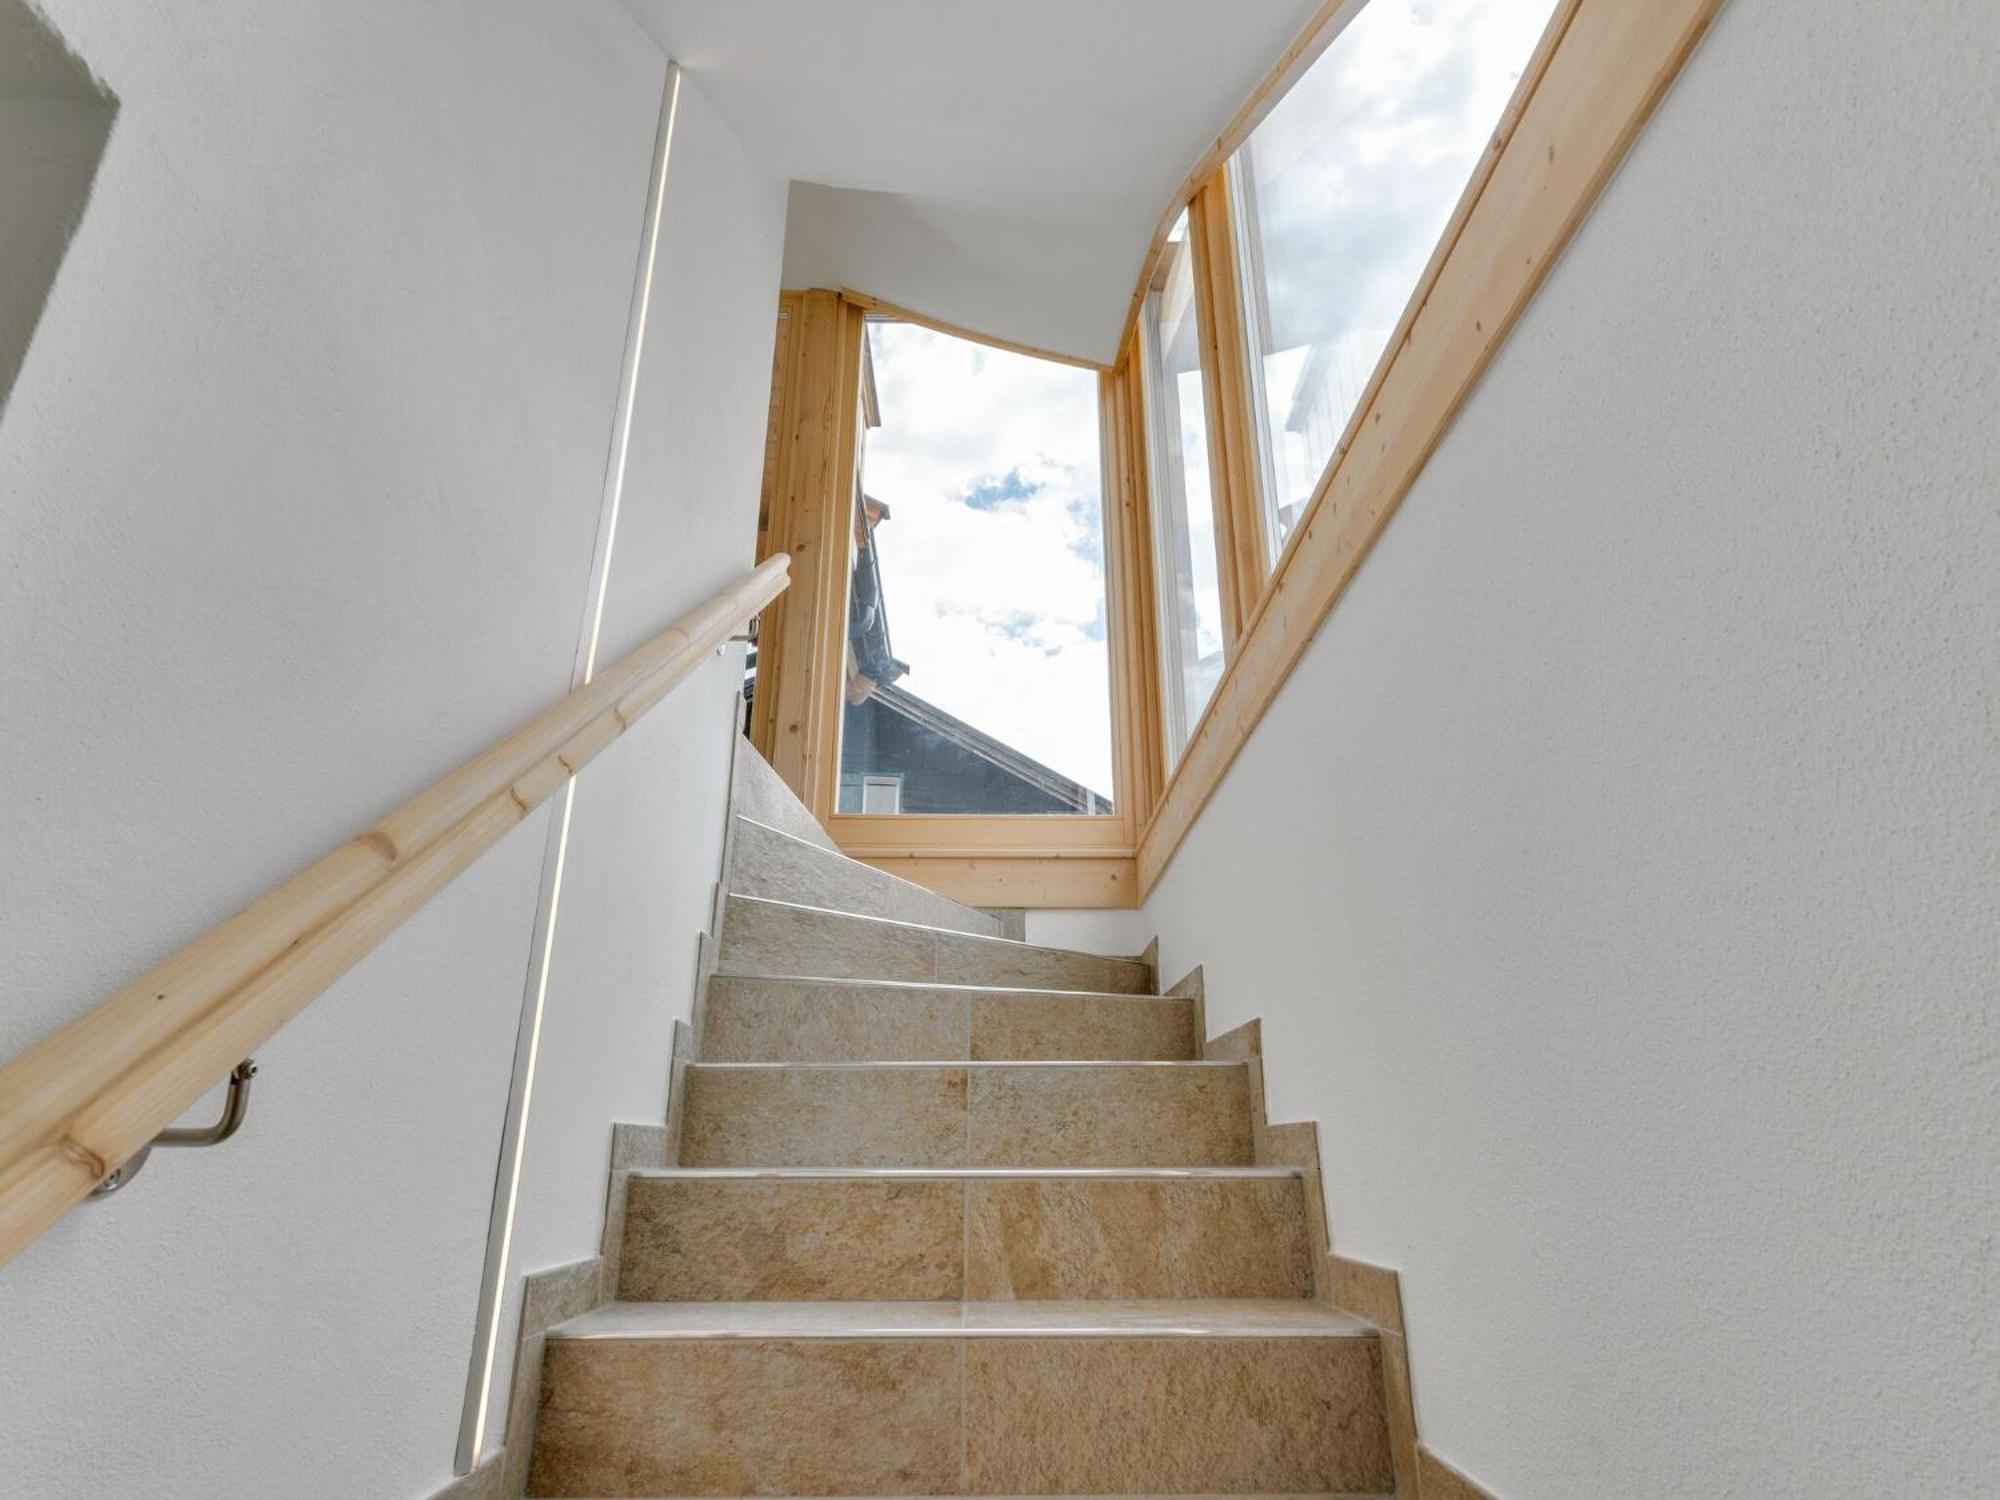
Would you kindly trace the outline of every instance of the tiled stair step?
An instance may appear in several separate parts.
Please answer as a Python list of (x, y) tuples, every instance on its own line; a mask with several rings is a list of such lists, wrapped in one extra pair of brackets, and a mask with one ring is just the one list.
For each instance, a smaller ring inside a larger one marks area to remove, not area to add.
[(529, 1494), (537, 1496), (1091, 1494), (1389, 1493), (1393, 1488), (1378, 1337), (1372, 1326), (1313, 1301), (612, 1304), (551, 1330)]
[(745, 739), (736, 741), (730, 800), (730, 812), (816, 845), (830, 852), (838, 852), (834, 841), (780, 776)]
[(929, 1300), (1308, 1297), (1313, 1289), (1305, 1187), (1295, 1168), (1248, 1167), (1195, 1169), (744, 1169), (643, 1171), (628, 1179), (619, 1297), (628, 1301)]
[(716, 975), (709, 982), (701, 1046), (704, 1061), (806, 1061), (1192, 1060), (1195, 1056), (1196, 1014), (1192, 1000), (1063, 990), (996, 989), (973, 986)]
[(729, 888), (734, 893), (988, 936), (1000, 936), (1000, 920), (864, 863), (830, 851), (816, 843), (739, 815), (734, 822)]
[(680, 1159), (681, 1166), (963, 1167), (1241, 1166), (1253, 1161), (1247, 1069), (1241, 1062), (1029, 1063), (963, 1062), (959, 1063), (695, 1064), (686, 1069)]
[(1137, 959), (1078, 952), (750, 896), (730, 895), (726, 900), (718, 968), (724, 973), (908, 981), (1136, 994), (1152, 994), (1155, 982), (1150, 965)]

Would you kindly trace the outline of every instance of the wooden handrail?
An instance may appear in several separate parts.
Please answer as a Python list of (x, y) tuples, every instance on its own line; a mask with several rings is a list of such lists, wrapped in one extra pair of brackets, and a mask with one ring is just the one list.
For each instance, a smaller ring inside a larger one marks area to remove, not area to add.
[(0, 1069), (0, 1265), (4, 1263), (149, 1141), (678, 684), (715, 648), (788, 586), (789, 555), (780, 553), (422, 792), (363, 834), (337, 848)]

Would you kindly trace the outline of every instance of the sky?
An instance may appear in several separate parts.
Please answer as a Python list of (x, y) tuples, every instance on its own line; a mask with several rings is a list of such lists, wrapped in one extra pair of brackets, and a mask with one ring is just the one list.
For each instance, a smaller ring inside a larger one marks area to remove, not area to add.
[(1089, 371), (1001, 351), (906, 323), (870, 322), (869, 330), (882, 426), (867, 434), (861, 487), (893, 512), (875, 531), (892, 649), (911, 669), (898, 685), (1106, 796), (1113, 794), (1096, 374)]
[(1311, 437), (1273, 431), (1285, 502), (1309, 494), (1354, 403), (1388, 341), (1553, 10), (1554, 0), (1370, 0), (1254, 131), (1239, 164), (1253, 179), (1273, 336), (1264, 367), (1273, 426), (1282, 427), (1311, 345), (1334, 362), (1327, 409)]
[[(1083, 370), (996, 350), (903, 322), (869, 323), (882, 425), (867, 436), (862, 487), (893, 510), (876, 534), (893, 649), (912, 669), (901, 685), (1098, 792), (1113, 793), (1095, 375)], [(1313, 344), (1337, 357), (1332, 406), (1349, 401), (1373, 368), (1551, 12), (1555, 0), (1371, 0), (1256, 129), (1241, 164), (1254, 173), (1274, 336), (1267, 357), (1274, 448), (1286, 501), (1311, 492), (1345, 409), (1311, 434), (1283, 431), (1287, 403)]]

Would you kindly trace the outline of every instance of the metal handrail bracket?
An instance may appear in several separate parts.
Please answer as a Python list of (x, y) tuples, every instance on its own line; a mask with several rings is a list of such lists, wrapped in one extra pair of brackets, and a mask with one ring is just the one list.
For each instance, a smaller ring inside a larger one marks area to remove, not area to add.
[(93, 1199), (104, 1198), (120, 1190), (136, 1177), (155, 1148), (198, 1148), (218, 1145), (230, 1139), (242, 1125), (247, 1114), (250, 1085), (257, 1072), (255, 1060), (246, 1058), (233, 1069), (228, 1078), (228, 1086), (221, 1118), (211, 1126), (167, 1129), (108, 1174), (88, 1195)]

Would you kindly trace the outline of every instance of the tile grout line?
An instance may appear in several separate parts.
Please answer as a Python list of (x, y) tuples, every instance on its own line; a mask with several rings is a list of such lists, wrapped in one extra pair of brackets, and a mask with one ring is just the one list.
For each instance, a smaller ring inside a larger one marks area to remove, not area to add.
[[(969, 1382), (968, 1372), (969, 1340), (962, 1337), (958, 1341), (958, 1364), (959, 1386), (958, 1412), (960, 1463), (958, 1494), (963, 1495), (969, 1493), (969, 1435), (968, 1404)], [(961, 1303), (961, 1321), (963, 1318), (963, 1307)]]
[[(969, 1294), (971, 1214), (971, 1181), (969, 1177), (961, 1180), (961, 1263), (959, 1289), (962, 1316), (963, 1303)], [(969, 1069), (966, 1074), (966, 1125), (962, 1167), (971, 1169), (971, 1101), (972, 1079)], [(966, 1062), (971, 1062), (974, 1003), (969, 995), (965, 1001), (965, 1044)], [(963, 1438), (963, 1353), (961, 1349), (961, 1425)], [(965, 1475), (961, 1473), (961, 1494)]]
[[(969, 1491), (968, 1340), (961, 1336), (958, 1341), (958, 1393), (957, 1412), (960, 1458), (958, 1492), (962, 1496)], [(969, 1293), (971, 1181), (967, 1179), (961, 1183), (961, 1254), (958, 1317), (962, 1331), (966, 1318), (966, 1299)], [(962, 1074), (965, 1083), (962, 1164), (969, 1169), (972, 1165), (972, 1116), (974, 1076), (969, 1065)], [(965, 1000), (965, 1061), (971, 1063), (974, 1002), (968, 995)], [(937, 956), (939, 940), (933, 936), (933, 981), (939, 977)]]

